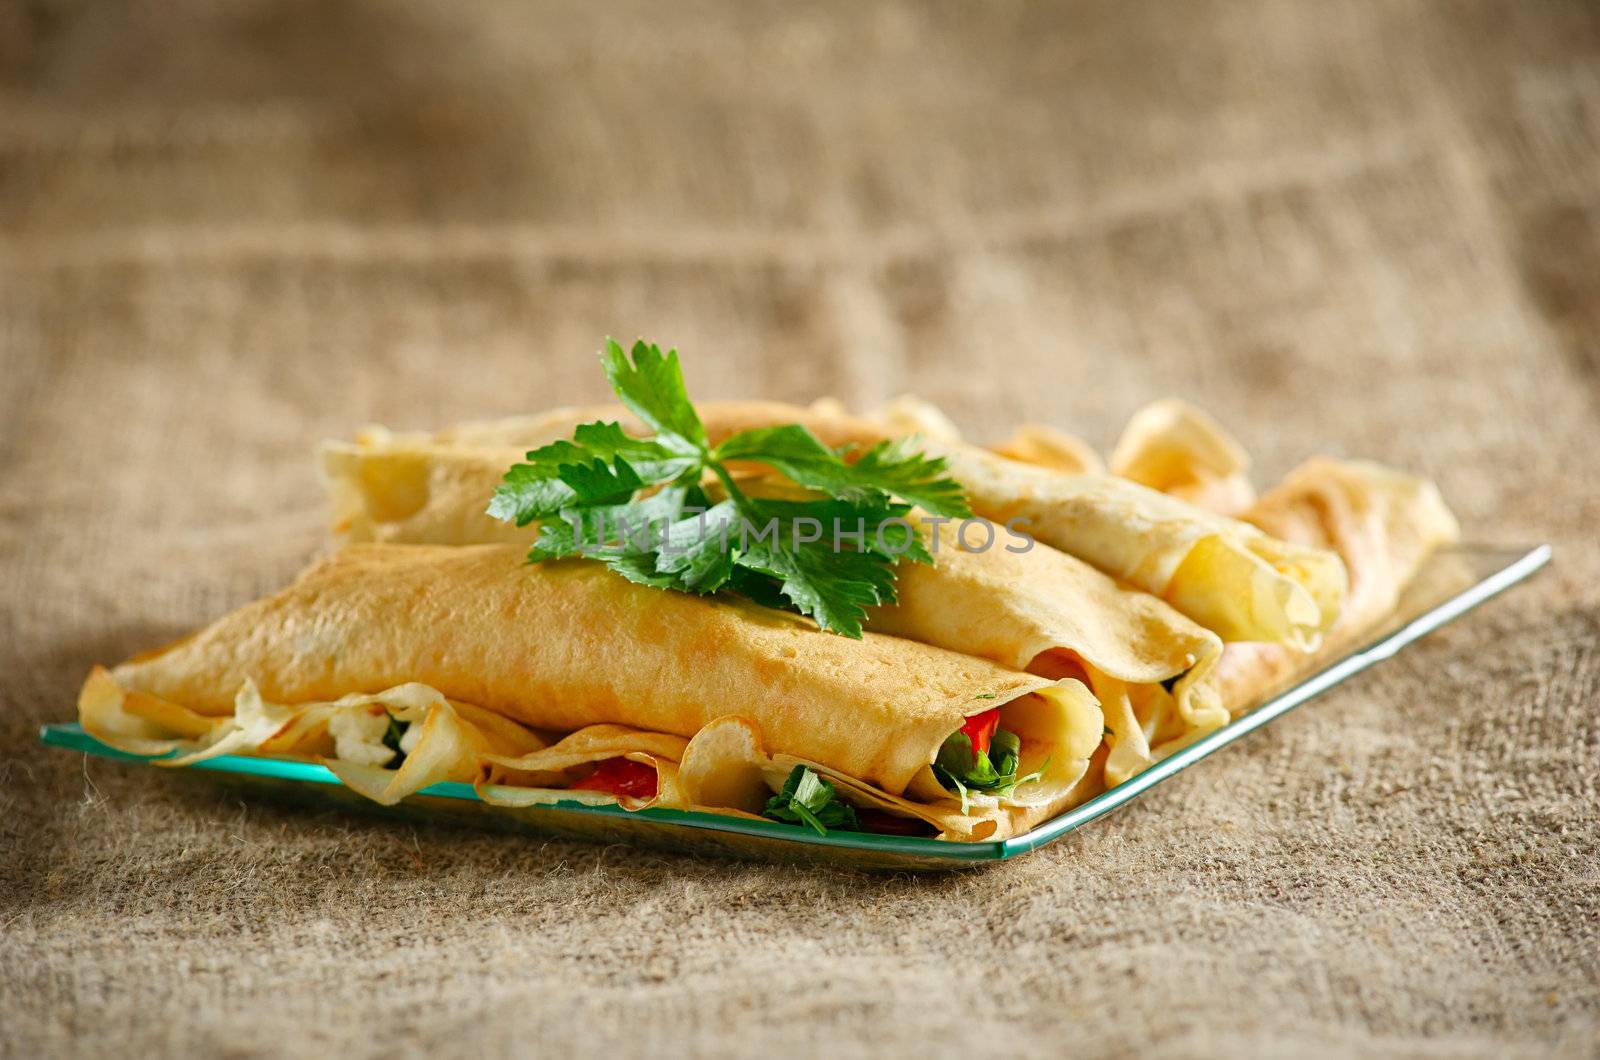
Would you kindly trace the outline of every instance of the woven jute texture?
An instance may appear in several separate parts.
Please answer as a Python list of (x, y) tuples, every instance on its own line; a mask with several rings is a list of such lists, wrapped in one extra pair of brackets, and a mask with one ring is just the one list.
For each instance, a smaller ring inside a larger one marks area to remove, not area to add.
[[(42, 1055), (902, 1056), (1595, 1055), (1600, 1049), (1600, 547), (1600, 14), (1589, 0), (1476, 3), (560, 3), (343, 0), (109, 3), (12, 1), (0, 21), (0, 1053)], [(980, 438), (1033, 418), (1107, 444), (1142, 401), (1176, 393), (1212, 410), (1253, 452), (1264, 485), (1313, 452), (1374, 456), (1436, 477), (1474, 540), (1557, 545), (1551, 571), (1058, 846), (980, 873), (900, 878), (723, 861), (288, 808), (161, 772), (40, 748), (37, 725), (68, 718), (87, 667), (157, 645), (282, 584), (324, 544), (312, 444), (374, 421), (413, 428), (604, 397), (592, 352), (605, 333), (678, 344), (696, 397), (842, 398), (861, 406), (915, 390)]]

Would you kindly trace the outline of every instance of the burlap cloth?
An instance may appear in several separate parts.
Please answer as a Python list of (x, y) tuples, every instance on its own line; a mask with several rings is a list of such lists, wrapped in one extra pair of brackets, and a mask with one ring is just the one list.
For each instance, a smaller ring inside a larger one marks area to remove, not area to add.
[[(1600, 554), (1600, 26), (1592, 3), (870, 4), (152, 3), (17, 3), (0, 7), (0, 1043), (9, 1054), (581, 1054), (1048, 1056), (1594, 1054), (1600, 1032), (1600, 826), (1597, 822)], [(1176, 392), (1214, 410), (1256, 454), (1263, 483), (1310, 453), (1371, 454), (1436, 476), (1474, 539), (1557, 544), (1553, 571), (1068, 841), (994, 870), (942, 877), (882, 877), (710, 860), (284, 808), (171, 776), (38, 747), (37, 725), (68, 718), (85, 669), (159, 643), (281, 584), (322, 545), (311, 444), (369, 421), (416, 427), (603, 396), (591, 350), (604, 333), (678, 343), (696, 396), (878, 399), (915, 389), (979, 435), (1031, 416), (1106, 443), (1141, 401)]]

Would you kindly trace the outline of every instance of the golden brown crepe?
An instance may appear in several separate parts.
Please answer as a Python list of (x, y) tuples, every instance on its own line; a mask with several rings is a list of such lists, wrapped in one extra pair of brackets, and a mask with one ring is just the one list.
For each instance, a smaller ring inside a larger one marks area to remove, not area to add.
[[(1280, 650), (1276, 645), (1229, 644), (1217, 676), (1225, 701), (1233, 712), (1247, 708), (1288, 677), (1357, 637), (1389, 614), (1430, 553), (1460, 536), (1456, 520), (1431, 482), (1370, 462), (1314, 458), (1297, 469), (1278, 487), (1243, 512), (1242, 519), (1281, 539), (1338, 553), (1348, 570), (1349, 586), (1345, 606), (1322, 651), (1314, 655)], [(1198, 505), (1224, 510), (1236, 505), (1249, 486), (1228, 485), (1228, 478), (1244, 475), (1247, 464), (1239, 445), (1206, 415), (1177, 401), (1162, 401), (1136, 413), (1119, 443), (1113, 465), (1121, 472), (1143, 475), (1150, 484), (1182, 492)]]
[[(1252, 635), (1306, 646), (1335, 609), (1343, 571), (1329, 554), (1298, 554), (1244, 525), (1220, 520), (1104, 475), (1056, 476), (960, 444), (955, 428), (932, 406), (904, 397), (875, 413), (876, 422), (848, 417), (826, 403), (806, 409), (769, 402), (712, 403), (701, 412), (713, 441), (743, 430), (790, 421), (804, 422), (829, 445), (867, 445), (892, 433), (916, 430), (945, 443), (955, 471), (983, 515), (1043, 520), (1040, 538), (1090, 547), (1091, 559), (1144, 589), (1162, 583), (1166, 598), (1230, 637)], [(872, 628), (1026, 669), (1083, 677), (1111, 717), (1107, 782), (1115, 783), (1227, 719), (1206, 678), (1217, 652), (1202, 629), (1140, 593), (1121, 590), (1109, 576), (1093, 578), (1081, 562), (1038, 543), (1030, 555), (1016, 556), (997, 545), (977, 554), (946, 547), (933, 570), (902, 564), (899, 606), (876, 611)], [(335, 535), (343, 539), (467, 543), (531, 536), (481, 514), (483, 502), (522, 449), (560, 438), (587, 417), (616, 418), (637, 431), (639, 425), (620, 410), (588, 408), (462, 426), (432, 435), (369, 433), (355, 444), (326, 447), (324, 465), (335, 510)], [(1139, 650), (1162, 656), (1162, 667), (1121, 668), (1107, 649), (1126, 640), (1129, 612), (1145, 624)], [(1320, 588), (1315, 599), (1284, 571)], [(1171, 691), (1160, 685), (1187, 671), (1191, 675)], [(1148, 550), (1148, 539), (1166, 538), (1162, 552)], [(1085, 632), (1116, 631), (1087, 644)], [(1232, 596), (1216, 586), (1233, 584)]]
[[(897, 605), (873, 610), (868, 628), (1054, 677), (1077, 676), (1090, 686), (1108, 714), (1109, 782), (1118, 782), (1199, 734), (1221, 726), (1228, 717), (1207, 677), (1223, 647), (1218, 637), (1149, 594), (1126, 588), (1082, 561), (1042, 544), (974, 533), (966, 550), (955, 526), (946, 526), (936, 545), (936, 566), (904, 563), (897, 568)], [(478, 488), (490, 489), (500, 470), (518, 457), (514, 452), (411, 442), (366, 451), (338, 449), (329, 475), (336, 536), (456, 544), (504, 540), (508, 525), (479, 515), (485, 495), (455, 489), (462, 478), (474, 478)], [(407, 489), (377, 490), (372, 502), (351, 501), (391, 465), (433, 483), (444, 483), (420, 509), (379, 524), (366, 516), (401, 495), (421, 496)], [(478, 459), (477, 474), (463, 477), (460, 470)], [(358, 467), (341, 477), (341, 462), (348, 458)], [(530, 542), (537, 529), (525, 528), (515, 533)]]
[[(179, 751), (178, 765), (225, 753), (290, 754), (322, 760), (350, 787), (388, 804), (439, 780), (472, 781), (485, 801), (516, 807), (571, 800), (756, 813), (799, 765), (828, 778), (848, 803), (925, 821), (947, 839), (1004, 838), (1079, 803), (1226, 722), (1235, 709), (1305, 661), (1326, 631), (1345, 639), (1384, 615), (1431, 548), (1455, 537), (1455, 522), (1431, 485), (1372, 464), (1311, 461), (1237, 520), (1226, 517), (1252, 500), (1244, 452), (1206, 415), (1178, 401), (1159, 402), (1134, 416), (1106, 472), (1089, 447), (1054, 429), (1025, 424), (993, 451), (967, 444), (939, 409), (907, 396), (859, 418), (830, 401), (805, 408), (768, 402), (713, 403), (700, 408), (712, 444), (742, 430), (799, 421), (830, 446), (863, 446), (915, 432), (926, 450), (944, 456), (979, 516), (1027, 529), (1033, 547), (1012, 552), (1013, 538), (974, 548), (947, 523), (934, 565), (899, 564), (896, 605), (873, 609), (861, 641), (819, 632), (809, 620), (730, 597), (697, 597), (638, 586), (588, 561), (521, 563), (532, 533), (483, 514), (500, 476), (529, 449), (569, 436), (576, 425), (605, 418), (641, 434), (643, 425), (618, 407), (573, 408), (410, 435), (373, 428), (321, 452), (337, 540), (353, 546), (313, 566), (288, 588), (168, 647), (91, 674), (79, 699), (84, 728), (107, 742), (142, 755)], [(1006, 796), (950, 794), (930, 766), (962, 720), (994, 709), (1022, 742), (1020, 774), (1042, 774)], [(654, 778), (647, 795), (586, 789), (618, 762)], [(736, 471), (757, 495), (766, 469), (753, 464)]]
[[(1370, 629), (1394, 609), (1402, 592), (1434, 550), (1459, 539), (1459, 524), (1432, 483), (1368, 461), (1341, 461), (1321, 457), (1306, 461), (1244, 515), (1249, 522), (1284, 539), (1335, 551), (1342, 557), (1351, 577), (1345, 612), (1330, 636), (1327, 651), (1346, 646), (1351, 639)], [(1236, 711), (1250, 705), (1281, 680), (1306, 664), (1305, 656), (1268, 645), (1228, 645), (1217, 675), (1225, 702)]]
[[(1018, 520), (1017, 525), (1045, 544), (1079, 557), (1107, 574), (1168, 601), (1178, 610), (1226, 640), (1257, 640), (1312, 647), (1335, 619), (1344, 593), (1345, 575), (1337, 555), (1272, 539), (1255, 527), (1217, 515), (1115, 476), (1066, 472), (1021, 463), (970, 445), (928, 440), (925, 447), (949, 460), (950, 475), (963, 485), (975, 512), (998, 523)], [(336, 526), (350, 536), (386, 540), (449, 540), (449, 533), (471, 534), (476, 525), (460, 510), (461, 497), (479, 489), (486, 498), (518, 449), (548, 441), (552, 433), (576, 426), (576, 417), (605, 410), (566, 412), (454, 428), (436, 435), (396, 436), (325, 449), (324, 466), (337, 507)], [(867, 445), (888, 436), (890, 429), (881, 423), (775, 402), (708, 403), (700, 409), (708, 436), (715, 442), (739, 431), (798, 421), (830, 446)], [(436, 498), (415, 484), (432, 481), (415, 469), (407, 479), (408, 489), (390, 487), (401, 476), (390, 464), (411, 468), (428, 465), (423, 455), (433, 451), (450, 489)], [(478, 449), (482, 462), (469, 477), (459, 469), (471, 461), (466, 451)], [(503, 540), (500, 529), (456, 540)], [(470, 477), (472, 489), (458, 488)]]
[(1218, 516), (1136, 484), (1110, 476), (1069, 474), (1026, 465), (971, 447), (946, 451), (951, 476), (965, 486), (974, 511), (992, 520), (1024, 529), (1040, 541), (1082, 558), (1108, 574), (1160, 598), (1227, 641), (1260, 640), (1310, 649), (1337, 616), (1345, 588), (1345, 574), (1337, 555), (1279, 541), (1246, 524)]
[[(866, 628), (994, 661), (1048, 677), (1075, 677), (1091, 687), (1107, 717), (1105, 781), (1115, 784), (1228, 720), (1210, 674), (1222, 648), (1221, 639), (1149, 594), (1125, 587), (1077, 558), (1035, 542), (974, 528), (970, 540), (964, 529), (930, 524), (927, 543), (938, 559), (934, 565), (903, 563), (897, 568), (896, 603), (871, 609)], [(742, 487), (753, 496), (773, 495), (771, 479), (751, 478)]]
[[(915, 802), (948, 833), (962, 838), (1008, 832), (1012, 819), (1062, 805), (1083, 778), (1103, 732), (1102, 712), (1082, 683), (1027, 674), (976, 658), (870, 633), (860, 642), (820, 632), (807, 620), (734, 599), (704, 598), (640, 587), (586, 560), (526, 566), (520, 548), (375, 545), (349, 548), (315, 565), (284, 592), (256, 602), (166, 649), (123, 663), (104, 676), (123, 698), (167, 704), (197, 727), (205, 717), (232, 717), (237, 692), (252, 681), (267, 701), (293, 707), (417, 683), (451, 704), (471, 704), (538, 730), (565, 733), (596, 725), (618, 725), (687, 739), (729, 714), (753, 725), (767, 746), (893, 799)], [(936, 781), (929, 766), (942, 743), (968, 716), (999, 707), (1003, 725), (1022, 738), (1022, 773), (1042, 770), (1042, 777), (1004, 798), (975, 795), (967, 812)], [(543, 770), (538, 747), (479, 756), (514, 773)]]
[(1023, 554), (999, 547), (969, 552), (954, 542), (937, 552), (937, 566), (903, 563), (897, 567), (897, 604), (872, 609), (867, 628), (971, 654), (1049, 677), (1075, 676), (1088, 685), (1102, 706), (1110, 755), (1106, 769), (1106, 782), (1116, 784), (1199, 734), (1213, 730), (1228, 721), (1210, 674), (1223, 648), (1218, 638), (1150, 595), (1126, 588), (1077, 559), (1039, 544)]
[[(927, 439), (924, 449), (947, 459), (950, 475), (963, 485), (974, 512), (998, 523), (1026, 519), (1026, 530), (1042, 542), (1081, 558), (1108, 574), (1167, 601), (1179, 611), (1228, 640), (1260, 640), (1310, 649), (1337, 617), (1345, 587), (1345, 574), (1337, 555), (1274, 540), (1252, 526), (1211, 513), (1129, 481), (1109, 475), (1065, 472), (1021, 463), (973, 446)], [(883, 425), (779, 403), (732, 403), (708, 404), (701, 417), (713, 442), (741, 430), (784, 422), (800, 422), (831, 446), (870, 444), (891, 431)]]
[(322, 475), (332, 512), (331, 530), (336, 543), (484, 544), (531, 540), (532, 532), (487, 515), (487, 503), (505, 470), (523, 458), (523, 448), (467, 448), (407, 440), (370, 431), (354, 444), (325, 442), (320, 451)]

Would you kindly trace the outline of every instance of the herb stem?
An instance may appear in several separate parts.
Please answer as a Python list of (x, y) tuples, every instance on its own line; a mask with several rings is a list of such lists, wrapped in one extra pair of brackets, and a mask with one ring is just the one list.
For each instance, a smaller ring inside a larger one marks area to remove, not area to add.
[(713, 459), (709, 462), (709, 466), (720, 482), (737, 509), (742, 514), (747, 514), (749, 510), (749, 504), (748, 499), (735, 483), (725, 466), (719, 461)]

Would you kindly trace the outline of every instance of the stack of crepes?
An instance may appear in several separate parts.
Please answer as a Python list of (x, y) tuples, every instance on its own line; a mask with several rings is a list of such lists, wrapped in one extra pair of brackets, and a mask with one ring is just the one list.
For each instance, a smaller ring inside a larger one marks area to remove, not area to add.
[[(338, 548), (284, 589), (179, 642), (91, 674), (79, 699), (82, 725), (106, 743), (177, 766), (232, 752), (320, 759), (353, 789), (390, 804), (439, 780), (473, 781), (486, 801), (519, 806), (573, 800), (757, 815), (802, 765), (831, 784), (864, 829), (974, 840), (1010, 837), (1107, 789), (1223, 724), (1287, 674), (1383, 617), (1431, 550), (1456, 538), (1456, 524), (1431, 484), (1369, 463), (1313, 459), (1259, 500), (1250, 488), (1246, 455), (1207, 416), (1178, 401), (1157, 402), (1134, 417), (1106, 467), (1085, 444), (1050, 428), (1027, 426), (987, 450), (964, 442), (939, 410), (909, 398), (858, 418), (831, 401), (805, 407), (758, 402), (700, 406), (712, 442), (750, 427), (800, 423), (834, 448), (915, 434), (925, 450), (944, 456), (977, 516), (1022, 527), (1035, 541), (1025, 552), (947, 527), (931, 565), (897, 565), (898, 604), (873, 610), (862, 640), (819, 631), (809, 620), (734, 597), (689, 595), (637, 585), (588, 560), (523, 561), (535, 527), (518, 528), (484, 514), (495, 485), (523, 453), (597, 419), (644, 431), (620, 406), (570, 409), (417, 435), (370, 428), (351, 443), (326, 443), (321, 454)], [(933, 766), (953, 733), (984, 741), (998, 728), (1014, 734), (1024, 783), (997, 794), (950, 790)]]

